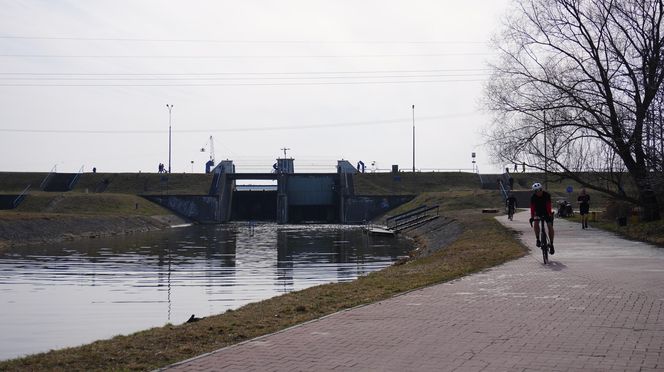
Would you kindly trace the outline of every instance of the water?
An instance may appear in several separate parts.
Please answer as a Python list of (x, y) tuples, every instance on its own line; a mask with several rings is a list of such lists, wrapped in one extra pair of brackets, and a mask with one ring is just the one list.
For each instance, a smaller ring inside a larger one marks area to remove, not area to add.
[(411, 248), (409, 241), (387, 237), (366, 236), (359, 228), (335, 225), (294, 226), (267, 224), (233, 224), (220, 226), (194, 226), (167, 231), (71, 242), (54, 245), (15, 248), (0, 254), (0, 360), (64, 347), (73, 346), (170, 323), (181, 324), (193, 313), (198, 317), (216, 314), (280, 294), (324, 283), (348, 281), (389, 265)]

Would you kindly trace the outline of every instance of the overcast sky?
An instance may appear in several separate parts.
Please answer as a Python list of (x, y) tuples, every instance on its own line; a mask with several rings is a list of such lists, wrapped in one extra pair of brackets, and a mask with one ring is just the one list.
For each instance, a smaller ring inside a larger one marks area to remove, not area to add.
[(233, 159), (239, 172), (268, 172), (284, 146), (295, 160), (295, 171), (335, 171), (336, 159), (346, 159), (355, 165), (359, 159), (385, 170), (396, 164), (409, 171), (412, 167), (412, 108), (415, 104), (416, 152), (415, 166), (418, 170), (471, 169), (471, 153), (476, 151), (481, 172), (497, 171), (486, 156), (481, 131), (491, 120), (481, 108), (482, 87), (488, 76), (486, 63), (493, 55), (488, 42), (497, 29), (507, 8), (508, 0), (442, 1), (313, 1), (118, 1), (0, 1), (0, 171), (49, 171), (55, 164), (59, 172), (89, 171), (96, 166), (99, 172), (155, 172), (160, 161), (168, 166), (168, 136), (169, 114), (166, 104), (172, 104), (172, 172), (192, 172), (202, 172), (209, 155), (208, 137), (213, 136), (216, 160)]

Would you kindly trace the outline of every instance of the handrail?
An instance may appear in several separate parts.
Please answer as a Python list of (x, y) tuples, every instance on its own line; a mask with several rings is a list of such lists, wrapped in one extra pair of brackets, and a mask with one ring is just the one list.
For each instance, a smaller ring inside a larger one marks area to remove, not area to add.
[(415, 213), (409, 215), (401, 216), (393, 220), (397, 222), (410, 218), (410, 217), (414, 217), (416, 218), (421, 215), (434, 209), (436, 209), (438, 208), (437, 204), (436, 206), (429, 207)]
[(82, 173), (84, 169), (84, 165), (83, 164), (74, 178), (69, 182), (68, 187), (69, 190), (73, 189), (73, 187)]
[[(410, 218), (403, 222), (397, 224), (389, 228), (397, 232), (408, 228), (415, 227), (439, 217), (439, 206), (436, 205), (428, 208), (422, 211), (418, 214)], [(435, 214), (427, 213), (433, 210), (437, 210)]]
[(421, 210), (429, 207), (425, 204), (415, 208), (399, 214), (386, 218), (386, 223), (389, 223), (389, 221), (413, 214), (417, 214)]
[[(390, 220), (394, 224), (390, 224), (386, 219), (386, 223), (389, 229), (392, 229), (396, 231), (401, 227), (405, 226), (409, 226), (411, 223), (421, 221), (422, 219), (426, 219), (430, 218), (437, 217), (439, 213), (439, 205), (428, 207), (424, 205), (408, 212), (395, 216)], [(428, 213), (433, 210), (436, 210), (436, 216), (429, 216)]]
[(48, 179), (50, 178), (52, 174), (56, 172), (57, 168), (57, 164), (53, 166), (53, 167), (51, 170), (41, 183), (39, 188), (43, 190), (47, 184)]
[(508, 193), (504, 186), (504, 182), (499, 182), (499, 189), (501, 192), (502, 197), (503, 195), (503, 200), (506, 201), (508, 197)]
[(484, 180), (483, 182), (482, 176), (479, 170), (479, 168), (480, 167), (476, 166), (476, 172), (480, 180), (480, 185), (483, 186), (484, 184)]
[(20, 202), (21, 200), (28, 191), (30, 189), (31, 185), (28, 185), (21, 193), (17, 198), (16, 197), (12, 203), (13, 208), (16, 208)]

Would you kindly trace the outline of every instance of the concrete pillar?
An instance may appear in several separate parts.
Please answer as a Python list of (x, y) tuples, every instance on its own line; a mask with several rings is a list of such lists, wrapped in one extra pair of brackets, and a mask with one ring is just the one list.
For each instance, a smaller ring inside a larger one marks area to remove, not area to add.
[(278, 187), (277, 200), (277, 224), (284, 224), (288, 223), (288, 174), (280, 174), (277, 178)]

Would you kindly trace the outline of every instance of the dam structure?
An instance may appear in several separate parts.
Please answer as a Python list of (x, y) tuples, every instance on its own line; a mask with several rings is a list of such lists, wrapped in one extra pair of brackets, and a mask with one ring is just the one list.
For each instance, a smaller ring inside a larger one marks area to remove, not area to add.
[[(336, 173), (295, 173), (293, 158), (279, 158), (273, 167), (273, 171), (268, 173), (237, 173), (232, 160), (223, 160), (212, 170), (213, 178), (207, 195), (142, 195), (147, 199), (157, 203), (183, 217), (199, 223), (225, 223), (233, 221), (265, 221), (283, 224), (320, 223), (361, 224), (412, 199), (415, 195), (369, 196), (355, 195), (353, 184), (353, 176), (359, 171), (346, 160), (338, 160)], [(272, 185), (240, 185), (237, 181), (272, 181)]]

